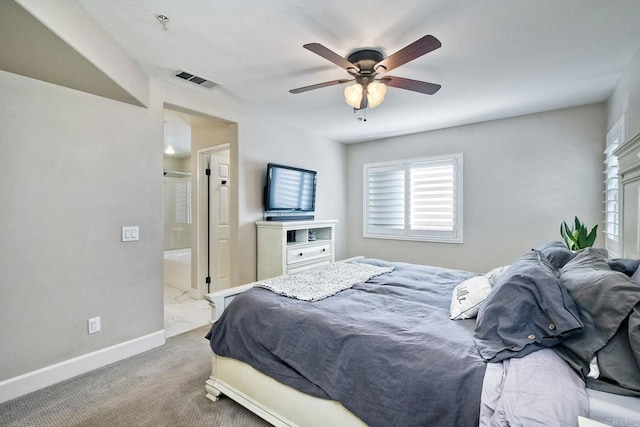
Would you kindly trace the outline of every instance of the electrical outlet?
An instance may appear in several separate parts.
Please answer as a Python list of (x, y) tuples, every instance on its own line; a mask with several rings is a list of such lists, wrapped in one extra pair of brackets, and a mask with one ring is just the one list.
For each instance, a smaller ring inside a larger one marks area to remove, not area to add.
[(101, 330), (100, 317), (96, 317), (94, 318), (88, 319), (88, 333), (91, 334), (98, 332)]

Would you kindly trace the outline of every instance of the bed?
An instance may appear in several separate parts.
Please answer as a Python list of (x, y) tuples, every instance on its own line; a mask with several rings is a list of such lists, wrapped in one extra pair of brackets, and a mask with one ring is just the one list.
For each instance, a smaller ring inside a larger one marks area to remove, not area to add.
[[(212, 305), (213, 326), (207, 337), (213, 350), (212, 373), (205, 386), (208, 398), (214, 401), (224, 394), (276, 426), (355, 426), (424, 425), (437, 426), (510, 425), (577, 425), (579, 416), (613, 425), (640, 426), (640, 383), (633, 376), (640, 365), (640, 322), (640, 287), (630, 277), (629, 259), (613, 264), (601, 250), (587, 250), (577, 256), (554, 242), (524, 254), (510, 265), (485, 274), (364, 258), (348, 260), (349, 269), (371, 269), (376, 274), (318, 295), (296, 294), (289, 282), (250, 284), (205, 296)], [(597, 286), (585, 293), (582, 285), (585, 280), (603, 282), (620, 297), (609, 307), (603, 307)], [(609, 354), (601, 357), (604, 371), (597, 380), (590, 367), (596, 352), (606, 347)], [(319, 267), (315, 274), (335, 284), (330, 266)], [(609, 366), (623, 360), (628, 369), (620, 371)], [(306, 271), (302, 283), (315, 273)]]

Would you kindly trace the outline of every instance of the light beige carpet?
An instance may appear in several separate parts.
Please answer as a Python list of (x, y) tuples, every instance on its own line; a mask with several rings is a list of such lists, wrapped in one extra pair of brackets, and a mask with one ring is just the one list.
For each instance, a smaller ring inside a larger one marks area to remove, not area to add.
[(214, 403), (205, 398), (204, 384), (210, 373), (211, 350), (208, 341), (203, 338), (210, 326), (206, 326), (167, 339), (166, 345), (54, 385), (0, 405), (0, 426), (76, 426), (80, 427), (103, 426), (207, 426), (226, 427), (245, 426), (249, 427), (270, 425), (239, 405), (225, 397)]

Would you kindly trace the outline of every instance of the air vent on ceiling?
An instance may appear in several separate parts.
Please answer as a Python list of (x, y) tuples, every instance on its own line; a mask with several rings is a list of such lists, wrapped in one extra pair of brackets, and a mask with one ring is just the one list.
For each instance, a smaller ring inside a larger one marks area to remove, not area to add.
[(217, 83), (212, 81), (184, 70), (179, 70), (174, 73), (175, 76), (181, 79), (188, 81), (197, 85), (211, 89), (220, 85)]

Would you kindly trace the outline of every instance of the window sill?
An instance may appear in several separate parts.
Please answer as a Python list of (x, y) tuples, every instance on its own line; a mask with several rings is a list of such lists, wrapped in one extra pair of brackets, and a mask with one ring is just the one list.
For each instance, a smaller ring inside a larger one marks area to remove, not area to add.
[(444, 243), (459, 244), (463, 244), (463, 238), (461, 237), (452, 238), (436, 237), (417, 236), (395, 235), (376, 234), (368, 233), (363, 234), (363, 238), (381, 239), (390, 240), (418, 241), (433, 243)]

